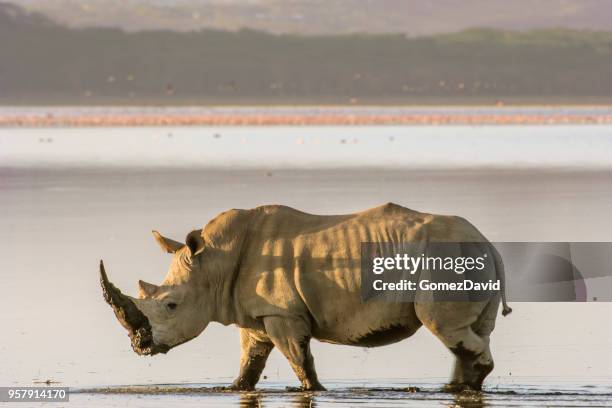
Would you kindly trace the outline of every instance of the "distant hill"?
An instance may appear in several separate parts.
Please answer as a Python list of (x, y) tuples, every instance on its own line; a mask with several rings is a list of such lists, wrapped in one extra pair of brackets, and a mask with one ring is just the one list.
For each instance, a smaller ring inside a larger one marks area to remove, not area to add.
[(37, 12), (30, 12), (16, 5), (0, 1), (0, 29), (6, 30), (20, 27), (24, 28), (49, 27), (57, 25), (52, 19)]
[(456, 102), (526, 101), (553, 102), (612, 101), (612, 33), (563, 30), (543, 30), (520, 33), (485, 29), (473, 29), (456, 33), (409, 39), (405, 34), (367, 34), (315, 36), (275, 35), (249, 30), (234, 32), (207, 30), (196, 32), (153, 31), (132, 33), (106, 28), (71, 29), (56, 25), (40, 15), (25, 13), (11, 5), (0, 4), (0, 104), (82, 103), (148, 103), (171, 104), (200, 103), (219, 104), (256, 103), (425, 103), (429, 101)]
[(165, 29), (182, 31), (204, 29), (235, 30), (246, 28), (276, 33), (333, 34), (361, 32), (366, 33), (405, 33), (411, 35), (424, 35), (459, 31), (472, 27), (488, 27), (507, 30), (523, 30), (557, 28), (561, 27), (580, 30), (609, 30), (612, 16), (612, 1), (608, 0), (38, 0), (37, 0), (10, 0), (14, 3), (33, 11), (40, 11), (62, 24), (72, 27), (112, 26), (129, 30)]

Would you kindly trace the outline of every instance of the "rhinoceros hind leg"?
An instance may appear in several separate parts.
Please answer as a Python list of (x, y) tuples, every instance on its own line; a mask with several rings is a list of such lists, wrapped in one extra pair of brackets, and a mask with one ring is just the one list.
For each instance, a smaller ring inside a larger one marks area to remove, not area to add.
[(255, 333), (245, 329), (240, 329), (241, 351), (240, 374), (234, 381), (229, 389), (244, 391), (253, 390), (258, 381), (265, 366), (268, 357), (274, 346), (272, 342)]
[(295, 373), (301, 383), (303, 391), (321, 391), (325, 390), (318, 380), (315, 368), (313, 357), (310, 350), (310, 341), (311, 337), (310, 326), (303, 319), (272, 316), (264, 318), (264, 322), (266, 333), (274, 344), (283, 354), (287, 358)]
[(455, 360), (455, 366), (451, 380), (444, 388), (445, 391), (452, 392), (460, 392), (467, 389), (476, 390), (481, 390), (483, 381), (492, 370), (494, 365), (492, 357), (487, 345), (486, 350), (482, 353), (474, 358), (456, 355)]
[(446, 389), (450, 391), (460, 391), (467, 388), (475, 390), (481, 390), (483, 381), (486, 377), (493, 369), (493, 359), (489, 347), (489, 341), (488, 336), (484, 337), (479, 336), (469, 327), (456, 331), (447, 337), (439, 336), (455, 356), (456, 360), (452, 378)]
[(421, 322), (454, 354), (456, 360), (451, 382), (445, 388), (449, 391), (460, 391), (465, 389), (480, 390), (485, 377), (493, 370), (493, 359), (489, 347), (489, 336), (494, 326), (495, 313), (499, 302), (491, 302), (484, 304), (480, 302), (417, 302), (414, 307)]

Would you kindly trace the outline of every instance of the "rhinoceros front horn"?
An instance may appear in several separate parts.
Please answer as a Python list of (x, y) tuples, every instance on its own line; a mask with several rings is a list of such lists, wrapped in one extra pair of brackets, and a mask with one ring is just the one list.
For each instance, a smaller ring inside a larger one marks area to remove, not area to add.
[(105, 301), (111, 306), (117, 318), (123, 327), (127, 330), (130, 337), (133, 350), (140, 355), (153, 355), (159, 353), (165, 353), (169, 350), (168, 346), (162, 344), (158, 345), (153, 342), (152, 330), (148, 318), (142, 313), (131, 299), (125, 295), (109, 281), (102, 261), (100, 261), (100, 280)]

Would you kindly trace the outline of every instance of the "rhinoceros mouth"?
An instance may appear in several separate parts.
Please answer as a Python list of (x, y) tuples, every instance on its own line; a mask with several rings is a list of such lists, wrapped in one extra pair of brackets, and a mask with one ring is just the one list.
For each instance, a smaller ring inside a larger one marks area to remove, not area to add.
[(171, 348), (164, 344), (155, 344), (153, 340), (152, 329), (149, 320), (146, 315), (142, 313), (130, 298), (122, 294), (120, 290), (109, 281), (102, 261), (100, 261), (100, 280), (105, 301), (111, 306), (117, 318), (121, 324), (128, 332), (131, 342), (132, 349), (139, 355), (154, 355), (160, 353), (165, 353)]

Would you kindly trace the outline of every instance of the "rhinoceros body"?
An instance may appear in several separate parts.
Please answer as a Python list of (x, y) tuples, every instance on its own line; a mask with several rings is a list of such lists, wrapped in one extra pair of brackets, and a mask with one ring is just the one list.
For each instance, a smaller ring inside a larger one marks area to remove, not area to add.
[(500, 300), (504, 302), (504, 314), (510, 312), (501, 293), (482, 301), (464, 302), (434, 302), (424, 293), (417, 292), (414, 302), (363, 301), (361, 293), (361, 244), (365, 242), (382, 243), (472, 242), (481, 243), (483, 251), (495, 259), (494, 266), (483, 272), (486, 278), (503, 280), (503, 267), (499, 255), (478, 230), (462, 218), (421, 213), (391, 203), (359, 213), (325, 216), (309, 214), (284, 206), (265, 206), (250, 210), (231, 210), (218, 215), (202, 229), (188, 234), (185, 245), (154, 233), (160, 245), (175, 256), (163, 285), (157, 286), (141, 281), (139, 299), (125, 296), (109, 282), (102, 266), (102, 284), (106, 298), (120, 321), (129, 332), (134, 350), (140, 354), (157, 354), (195, 337), (212, 321), (239, 326), (242, 352), (240, 374), (231, 387), (235, 389), (251, 389), (256, 385), (271, 350), (276, 347), (286, 356), (305, 390), (324, 389), (318, 380), (310, 347), (311, 338), (330, 343), (370, 347), (394, 343), (410, 336), (423, 325), (433, 332), (457, 357), (449, 388), (480, 388), (484, 379), (493, 368), (493, 360), (489, 348), (489, 336), (494, 327)]

